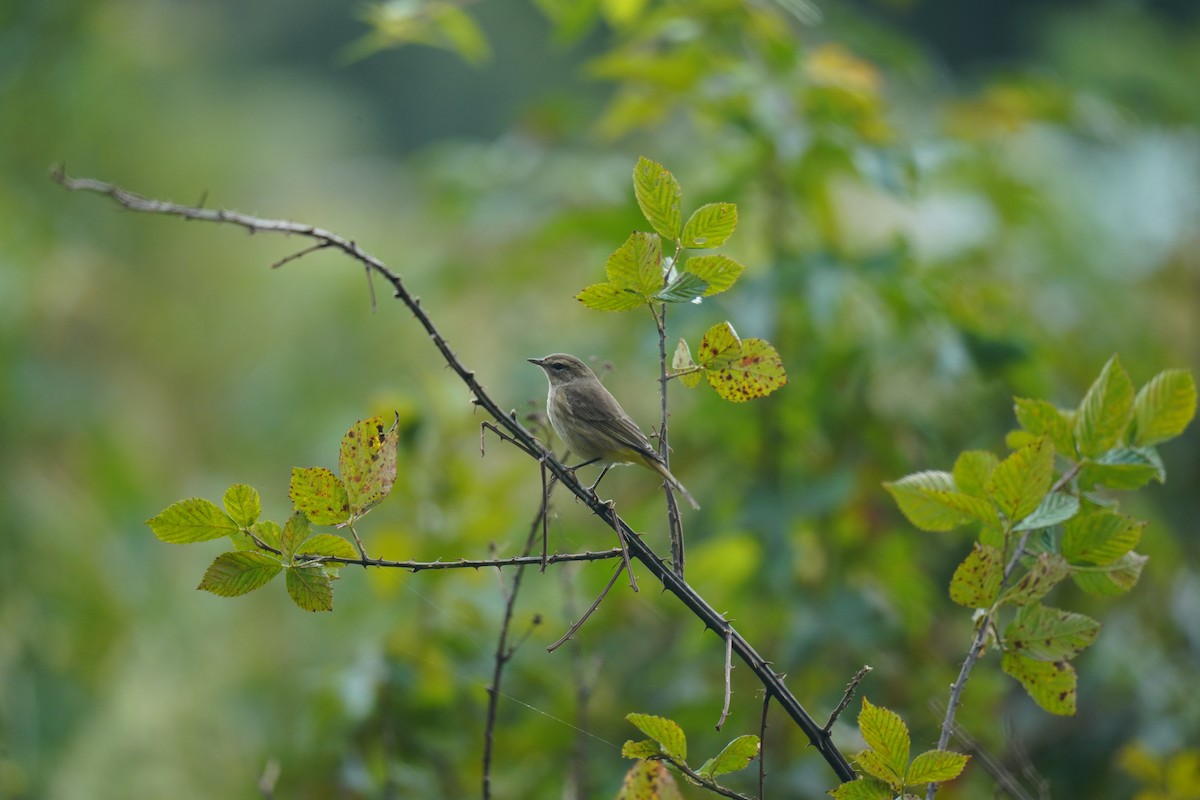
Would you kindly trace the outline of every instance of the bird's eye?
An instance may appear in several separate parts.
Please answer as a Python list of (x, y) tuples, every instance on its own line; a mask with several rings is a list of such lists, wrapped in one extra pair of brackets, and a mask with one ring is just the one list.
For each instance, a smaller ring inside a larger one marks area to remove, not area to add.
[(551, 365), (556, 372), (560, 372), (564, 369), (564, 365), (560, 363), (556, 363)]

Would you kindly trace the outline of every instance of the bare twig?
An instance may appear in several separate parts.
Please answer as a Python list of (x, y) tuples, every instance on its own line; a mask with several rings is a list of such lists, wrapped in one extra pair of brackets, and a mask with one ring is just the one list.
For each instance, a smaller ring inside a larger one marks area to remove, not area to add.
[[(664, 464), (669, 470), (670, 452), (668, 437), (668, 412), (667, 385), (669, 380), (666, 346), (666, 323), (667, 307), (665, 302), (660, 304), (657, 310), (651, 304), (650, 309), (655, 320), (658, 336), (660, 367), (660, 407), (661, 415), (658, 439), (658, 449)], [(681, 516), (675, 496), (669, 482), (664, 481), (672, 562), (672, 568), (680, 578), (684, 578), (684, 542)], [(665, 272), (663, 278), (664, 289), (669, 281), (669, 272)], [(673, 260), (678, 260), (681, 248), (677, 247)]]
[(842, 698), (835, 710), (831, 713), (830, 717), (825, 726), (826, 731), (831, 730), (837, 719), (850, 703), (859, 685), (864, 678), (873, 668), (868, 665), (864, 665), (851, 679), (847, 685)]
[(704, 777), (684, 763), (664, 754), (652, 757), (656, 760), (663, 761), (672, 765), (692, 781), (710, 791), (733, 800), (753, 800), (747, 796), (721, 785), (710, 779)]
[[(382, 262), (361, 249), (356, 243), (329, 231), (300, 223), (259, 218), (233, 211), (201, 209), (147, 198), (112, 184), (96, 180), (71, 178), (56, 166), (51, 177), (67, 190), (96, 192), (107, 196), (124, 208), (140, 212), (233, 225), (254, 232), (272, 232), (303, 237), (329, 243), (391, 284), (395, 297), (407, 307), (448, 366), (467, 387), (474, 400), (524, 451), (547, 457), (545, 462), (552, 475), (601, 519), (623, 532), (630, 555), (638, 560), (707, 627), (722, 636), (730, 629), (734, 653), (749, 667), (842, 781), (855, 780), (856, 774), (843, 754), (834, 746), (829, 735), (816, 722), (761, 655), (735, 630), (731, 629), (720, 614), (662, 560), (614, 513), (610, 518), (606, 507), (517, 420), (505, 414), (477, 380), (475, 374), (462, 364), (434, 324), (418, 298), (409, 293), (400, 277)], [(420, 569), (468, 566), (462, 563), (437, 562), (404, 568)], [(581, 560), (597, 560), (595, 556)]]
[(292, 261), (297, 260), (307, 255), (330, 246), (328, 242), (320, 242), (318, 243), (288, 255), (274, 262), (269, 266), (273, 269), (277, 269)]
[(277, 783), (281, 773), (281, 766), (279, 761), (274, 758), (270, 758), (266, 763), (257, 783), (257, 787), (264, 800), (273, 800)]
[(724, 684), (724, 696), (722, 709), (717, 723), (715, 727), (717, 731), (721, 730), (728, 716), (730, 705), (732, 691), (731, 686), (731, 674), (733, 666), (732, 661), (732, 639), (731, 630), (726, 632), (725, 639)]
[[(494, 744), (494, 732), (503, 670), (520, 644), (509, 646), (508, 640), (514, 609), (524, 573), (524, 565), (518, 567), (513, 576), (511, 587), (506, 590), (501, 577), (501, 590), (505, 597), (505, 606), (494, 658), (492, 681), (488, 688), (488, 702), (484, 734), (484, 748), (482, 758), (482, 800), (489, 800), (491, 793), (491, 778), (490, 773)], [(522, 552), (522, 557), (529, 557), (536, 539), (540, 520), (547, 514), (547, 499), (544, 493), (537, 514), (532, 522)], [(541, 618), (535, 618), (535, 624)]]
[(766, 775), (765, 760), (765, 738), (768, 725), (768, 715), (771, 697), (770, 693), (764, 692), (764, 698), (760, 723), (759, 744), (758, 795), (759, 800), (765, 800), (765, 779)]
[(564, 635), (547, 647), (547, 652), (552, 652), (570, 639), (597, 608), (615, 583), (617, 578), (625, 568), (619, 566), (597, 597), (578, 620), (572, 624)]

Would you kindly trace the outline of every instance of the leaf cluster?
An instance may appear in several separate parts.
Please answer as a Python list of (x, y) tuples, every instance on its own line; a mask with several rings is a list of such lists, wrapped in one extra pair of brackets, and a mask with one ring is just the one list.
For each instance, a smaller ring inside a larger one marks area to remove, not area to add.
[(326, 532), (314, 533), (312, 525), (349, 527), (388, 496), (395, 481), (397, 446), (396, 426), (386, 430), (383, 416), (357, 421), (342, 438), (339, 457), (340, 476), (323, 467), (294, 468), (289, 493), (295, 510), (282, 527), (273, 521), (261, 519), (261, 498), (256, 489), (242, 483), (229, 487), (223, 498), (223, 508), (204, 498), (189, 498), (177, 501), (146, 522), (157, 538), (168, 543), (193, 543), (228, 537), (234, 548), (215, 557), (197, 588), (225, 597), (241, 596), (264, 586), (283, 571), (288, 594), (299, 608), (310, 611), (332, 611), (333, 583), (342, 565), (366, 554), (339, 535)]
[[(1003, 461), (987, 451), (962, 452), (951, 471), (924, 471), (884, 484), (906, 517), (921, 530), (939, 532), (969, 525), (978, 530), (978, 539), (951, 579), (950, 596), (955, 603), (984, 611), (977, 619), (1002, 654), (1001, 669), (1019, 681), (1038, 705), (1055, 714), (1073, 715), (1076, 707), (1076, 675), (1070, 661), (1096, 640), (1101, 624), (1087, 616), (1043, 605), (1041, 601), (1058, 584), (1069, 578), (1082, 590), (1093, 595), (1120, 595), (1136, 585), (1148, 557), (1135, 551), (1146, 523), (1121, 512), (1115, 492), (1139, 488), (1153, 480), (1165, 482), (1165, 472), (1156, 445), (1179, 435), (1194, 417), (1197, 399), (1194, 380), (1187, 370), (1171, 369), (1157, 375), (1135, 393), (1128, 373), (1114, 354), (1075, 409), (1060, 409), (1045, 400), (1016, 398), (1015, 411), (1020, 427), (1006, 438), (1013, 450)], [(1012, 610), (1012, 620), (1001, 629), (996, 618), (1001, 609)]]
[(742, 735), (732, 740), (716, 755), (705, 760), (699, 768), (693, 770), (687, 763), (687, 739), (682, 729), (675, 721), (663, 717), (639, 713), (626, 714), (626, 719), (650, 738), (638, 741), (627, 740), (622, 748), (622, 756), (638, 761), (628, 772), (618, 800), (634, 800), (638, 798), (665, 798), (678, 796), (678, 789), (673, 787), (674, 794), (660, 790), (658, 794), (640, 793), (634, 790), (650, 776), (658, 776), (663, 762), (677, 768), (689, 782), (714, 790), (720, 788), (715, 777), (744, 769), (759, 755), (761, 744), (758, 735)]

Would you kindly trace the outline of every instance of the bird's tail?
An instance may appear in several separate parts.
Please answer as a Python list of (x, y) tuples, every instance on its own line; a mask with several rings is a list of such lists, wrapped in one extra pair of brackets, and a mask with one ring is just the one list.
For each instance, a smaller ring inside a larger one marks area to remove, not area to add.
[(658, 461), (653, 461), (651, 464), (653, 469), (659, 473), (672, 488), (680, 493), (689, 503), (693, 509), (699, 510), (700, 506), (693, 496), (673, 474), (669, 470), (665, 465)]

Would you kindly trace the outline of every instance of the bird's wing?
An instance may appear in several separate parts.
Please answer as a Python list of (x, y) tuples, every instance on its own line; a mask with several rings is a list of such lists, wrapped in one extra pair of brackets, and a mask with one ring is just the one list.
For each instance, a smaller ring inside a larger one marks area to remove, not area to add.
[(661, 458), (649, 440), (634, 421), (624, 411), (614, 397), (606, 389), (601, 397), (592, 397), (586, 408), (581, 408), (581, 403), (572, 403), (572, 409), (577, 416), (588, 421), (601, 430), (609, 434), (622, 444), (656, 462)]

